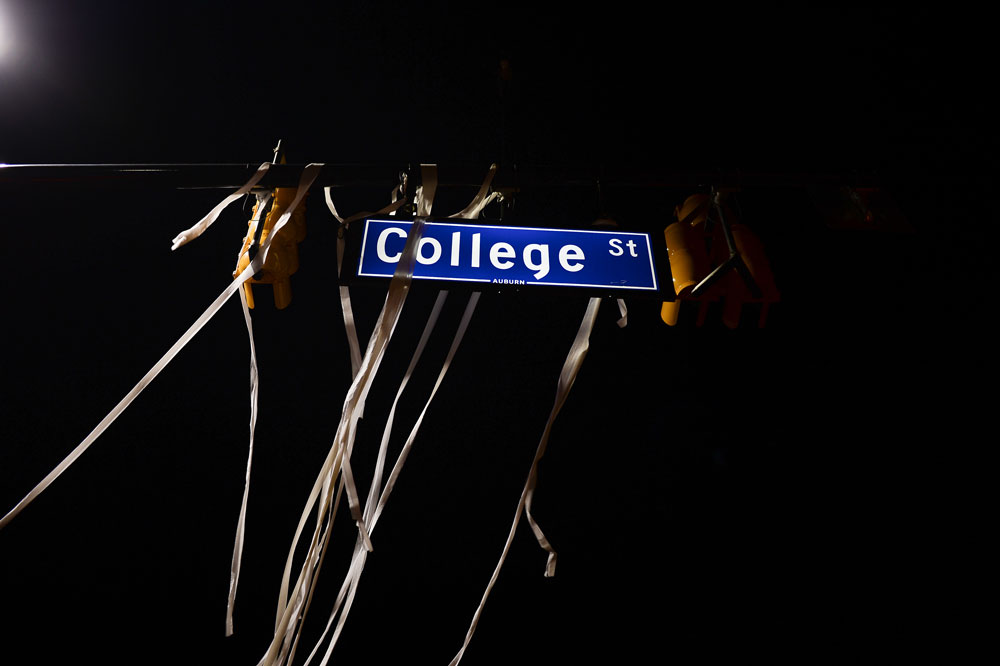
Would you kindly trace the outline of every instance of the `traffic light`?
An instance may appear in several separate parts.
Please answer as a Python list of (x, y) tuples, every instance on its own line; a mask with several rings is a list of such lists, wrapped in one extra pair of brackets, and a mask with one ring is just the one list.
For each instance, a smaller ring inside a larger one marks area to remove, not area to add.
[(703, 323), (710, 302), (722, 301), (722, 321), (728, 328), (738, 328), (743, 305), (747, 303), (761, 303), (761, 313), (757, 326), (764, 326), (769, 305), (779, 300), (779, 294), (761, 241), (722, 203), (720, 194), (714, 191), (710, 194), (696, 194), (689, 197), (675, 211), (676, 220), (664, 230), (676, 301), (662, 303), (660, 316), (667, 325), (677, 325), (682, 301), (698, 301), (701, 305), (697, 322), (699, 326)]
[[(259, 272), (244, 284), (247, 303), (250, 308), (254, 307), (251, 284), (273, 284), (274, 300), (276, 309), (285, 309), (291, 302), (290, 276), (298, 270), (298, 253), (297, 246), (305, 237), (305, 205), (303, 201), (294, 211), (288, 223), (278, 232), (272, 242), (264, 264)], [(297, 188), (275, 188), (271, 206), (262, 225), (259, 222), (258, 207), (267, 204), (259, 201), (255, 206), (239, 256), (237, 267), (233, 274), (235, 278), (250, 264), (259, 248), (269, 236), (272, 228), (294, 199)]]
[[(741, 303), (760, 303), (761, 309), (757, 327), (764, 327), (770, 305), (780, 300), (780, 295), (761, 240), (741, 223), (732, 224), (732, 233), (736, 249), (752, 280), (760, 290), (758, 294), (751, 293), (746, 280), (738, 280), (739, 286), (742, 290)], [(738, 327), (739, 313), (737, 308), (734, 323), (726, 322), (726, 314), (723, 315), (724, 320), (730, 328)]]
[(675, 294), (679, 297), (674, 301), (663, 302), (661, 309), (661, 319), (670, 326), (676, 325), (679, 315), (681, 300), (689, 297), (691, 289), (698, 284), (708, 271), (708, 259), (705, 229), (710, 201), (709, 196), (702, 194), (689, 196), (682, 205), (674, 210), (677, 220), (664, 230)]

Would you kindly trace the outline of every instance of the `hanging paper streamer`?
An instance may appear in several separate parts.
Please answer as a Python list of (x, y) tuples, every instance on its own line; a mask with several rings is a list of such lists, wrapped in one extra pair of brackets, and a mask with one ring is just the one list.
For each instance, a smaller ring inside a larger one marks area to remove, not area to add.
[(497, 166), (494, 162), (490, 167), (488, 172), (480, 188), (474, 198), (466, 208), (459, 212), (449, 216), (449, 218), (474, 219), (478, 218), (481, 212), (485, 207), (499, 196), (499, 192), (488, 192), (497, 171)]
[[(397, 190), (393, 191), (393, 202), (387, 206), (374, 213), (362, 212), (345, 219), (340, 216), (331, 196), (331, 187), (325, 187), (324, 192), (326, 204), (331, 213), (340, 225), (337, 235), (337, 271), (338, 279), (342, 279), (343, 261), (345, 249), (345, 237), (351, 223), (368, 216), (385, 214), (394, 215), (397, 209), (403, 206), (408, 201), (404, 198), (397, 199)], [(350, 298), (349, 288), (341, 283), (339, 290), (341, 306), (350, 353), (352, 368), (352, 378), (357, 375), (361, 361), (360, 346)], [(404, 181), (401, 187), (406, 186)]]
[[(367, 551), (371, 549), (353, 478), (350, 462), (358, 420), (364, 408), (364, 403), (397, 322), (409, 290), (416, 253), (425, 218), (418, 214), (389, 287), (388, 294), (365, 353), (346, 398), (335, 438), (311, 492), (293, 538), (279, 592), (278, 612), (274, 637), (268, 651), (260, 661), (260, 665), (284, 664), (297, 640), (299, 629), (304, 618), (304, 606), (313, 593), (318, 568), (321, 564), (329, 532), (322, 527), (330, 520), (330, 491), (338, 475), (342, 473), (352, 517), (358, 528), (358, 536)], [(294, 587), (295, 594), (289, 599), (290, 576), (294, 553), (310, 513), (316, 507), (316, 524), (304, 561)], [(417, 212), (425, 215), (430, 212), (436, 185), (436, 166), (421, 164), (422, 182), (416, 197)]]
[[(360, 539), (368, 540), (349, 462), (356, 432), (358, 415), (380, 365), (408, 294), (417, 245), (423, 226), (423, 219), (418, 217), (414, 223), (413, 232), (404, 249), (359, 370), (346, 396), (335, 438), (309, 496), (292, 541), (279, 593), (278, 614), (274, 638), (266, 654), (259, 663), (265, 665), (284, 663), (303, 619), (303, 606), (314, 590), (316, 572), (329, 534), (324, 528), (331, 510), (330, 491), (338, 474), (343, 474), (352, 516), (358, 526)], [(290, 578), (293, 556), (306, 523), (314, 507), (316, 511), (316, 525), (294, 587), (290, 588)], [(295, 591), (289, 599), (290, 589)]]
[[(272, 235), (262, 244), (261, 249), (254, 261), (227, 287), (129, 392), (99, 423), (87, 437), (13, 508), (0, 521), (0, 530), (15, 517), (81, 456), (195, 336), (248, 279), (262, 266), (270, 247), (270, 240), (287, 222), (293, 210), (301, 201), (319, 172), (321, 164), (310, 164), (304, 170), (300, 180), (298, 192), (294, 201), (275, 225)], [(235, 193), (228, 196), (197, 224), (174, 239), (174, 249), (198, 236), (216, 219), (223, 209), (251, 189), (261, 178), (269, 165), (265, 163), (246, 184)]]
[[(245, 479), (245, 483), (237, 525), (231, 569), (230, 584), (227, 606), (225, 636), (234, 634), (233, 616), (242, 558), (247, 508), (252, 465), (254, 438), (258, 408), (259, 382), (257, 361), (251, 317), (245, 290), (241, 288), (240, 293), (241, 305), (247, 329), (250, 352), (250, 415), (248, 452)], [(272, 195), (268, 193), (264, 195), (257, 195), (258, 203), (251, 221), (251, 233), (261, 221), (264, 211)]]
[[(377, 503), (374, 502), (375, 492), (369, 494), (369, 500), (366, 506), (366, 522), (369, 534), (373, 531), (392, 492), (413, 445), (427, 411), (448, 371), (465, 334), (481, 295), (477, 292), (471, 295), (447, 356), (429, 396), (402, 449)], [(335, 605), (322, 635), (305, 663), (309, 665), (317, 653), (336, 619), (337, 624), (320, 666), (326, 666), (346, 621), (369, 551), (356, 547), (351, 567), (343, 582)], [(388, 441), (388, 428), (383, 436), (383, 443)], [(411, 372), (416, 359), (411, 362)], [(380, 458), (383, 454), (384, 448), (380, 453)], [(341, 611), (338, 618), (337, 611)]]
[(617, 303), (619, 308), (620, 315), (620, 319), (616, 322), (619, 327), (622, 328), (626, 327), (628, 322), (628, 310), (625, 301), (622, 299), (617, 299)]
[(213, 224), (225, 208), (251, 191), (254, 186), (260, 181), (267, 172), (271, 164), (265, 161), (258, 169), (248, 182), (235, 192), (225, 198), (197, 223), (190, 228), (177, 235), (173, 240), (171, 249), (174, 250), (197, 238)]
[[(357, 531), (353, 555), (322, 633), (309, 653), (306, 664), (320, 657), (320, 666), (327, 666), (349, 615), (368, 556), (373, 550), (372, 535), (399, 478), (427, 412), (453, 362), (479, 302), (480, 293), (472, 293), (435, 382), (384, 483), (390, 439), (400, 401), (434, 331), (449, 292), (440, 291), (388, 412), (366, 499), (360, 499), (351, 463), (359, 419), (406, 302), (426, 218), (431, 214), (437, 185), (436, 165), (421, 164), (421, 183), (414, 194), (415, 217), (387, 291), (379, 317), (362, 354), (348, 288), (340, 286), (341, 309), (351, 357), (352, 381), (344, 399), (335, 435), (310, 491), (290, 545), (280, 583), (273, 638), (257, 666), (288, 665), (294, 660), (301, 636), (301, 629), (314, 597), (317, 581), (332, 535), (334, 521), (344, 494)], [(244, 488), (235, 534), (226, 617), (226, 635), (231, 635), (243, 551), (258, 405), (259, 377), (252, 321), (242, 286), (265, 264), (273, 242), (304, 198), (323, 165), (311, 164), (303, 171), (293, 199), (261, 244), (258, 254), (91, 433), (16, 506), (0, 520), (1, 529), (89, 448), (92, 444), (238, 290), (240, 294), (250, 349), (250, 428)], [(461, 646), (450, 666), (458, 665), (476, 629), (485, 604), (497, 580), (523, 512), (540, 546), (548, 553), (545, 576), (554, 576), (558, 556), (531, 512), (540, 461), (544, 455), (552, 427), (574, 383), (589, 346), (589, 339), (601, 301), (595, 297), (590, 302), (560, 373), (555, 400), (532, 462), (505, 545)], [(202, 235), (229, 205), (254, 189), (271, 165), (264, 162), (245, 185), (226, 197), (196, 224), (173, 238), (173, 250)], [(329, 186), (325, 191), (326, 205), (339, 224), (336, 273), (343, 271), (344, 233), (352, 222), (371, 215), (394, 214), (407, 203), (406, 178), (392, 193), (392, 202), (375, 213), (359, 213), (343, 219), (334, 204)], [(450, 218), (474, 219), (500, 194), (489, 191), (497, 166), (492, 164), (472, 202)], [(258, 206), (251, 221), (251, 233), (265, 209), (269, 195), (258, 195)], [(312, 529), (293, 580), (293, 565), (308, 524)], [(619, 298), (619, 327), (627, 324), (627, 307)]]
[(549, 553), (545, 573), (546, 577), (554, 575), (556, 562), (556, 553), (547, 540), (531, 514), (531, 506), (537, 479), (538, 465), (545, 452), (552, 426), (570, 391), (589, 348), (589, 339), (601, 301), (597, 298), (591, 298), (576, 336), (560, 373), (555, 401), (541, 438), (516, 510), (514, 519), (501, 555), (478, 607), (475, 612), (463, 644), (448, 666), (458, 666), (474, 634), (487, 599), (495, 584), (512, 543), (522, 512), (526, 515), (533, 531), (541, 547)]
[[(398, 457), (377, 504), (375, 500), (381, 484), (389, 440), (398, 403), (413, 372), (433, 329), (448, 292), (440, 291), (422, 335), (395, 397), (385, 426), (362, 523), (367, 526), (367, 534), (359, 535), (349, 570), (342, 584), (335, 604), (323, 633), (305, 663), (310, 664), (326, 639), (336, 619), (337, 623), (321, 663), (325, 666), (329, 660), (351, 609), (358, 584), (371, 548), (370, 536), (406, 461), (427, 410), (447, 372), (464, 335), (480, 297), (478, 292), (472, 294), (441, 371), (426, 403)], [(433, 195), (437, 171), (430, 168), (434, 165), (422, 165), (422, 187), (418, 188), (417, 211), (425, 213), (430, 212), (432, 203), (425, 197)], [(451, 218), (463, 215), (477, 216), (491, 199), (487, 194), (497, 166), (493, 164), (477, 194), (466, 208)], [(289, 663), (294, 656), (294, 644), (289, 656)]]

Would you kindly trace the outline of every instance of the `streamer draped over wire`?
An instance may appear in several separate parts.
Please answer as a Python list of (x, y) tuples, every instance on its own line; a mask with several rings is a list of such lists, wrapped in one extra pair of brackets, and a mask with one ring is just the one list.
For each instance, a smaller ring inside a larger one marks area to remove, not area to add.
[[(412, 196), (416, 214), (387, 291), (383, 306), (362, 354), (348, 286), (341, 284), (338, 294), (351, 358), (351, 384), (344, 398), (335, 435), (312, 486), (292, 538), (280, 583), (273, 637), (258, 666), (286, 665), (293, 662), (341, 501), (345, 493), (357, 533), (352, 558), (323, 631), (304, 663), (308, 664), (321, 654), (320, 665), (327, 665), (350, 612), (368, 556), (373, 552), (372, 534), (395, 487), (428, 410), (454, 360), (478, 304), (480, 293), (472, 292), (436, 380), (384, 483), (389, 444), (398, 406), (436, 326), (449, 292), (439, 291), (386, 419), (367, 497), (362, 505), (351, 463), (359, 420), (407, 299), (425, 220), (431, 215), (437, 184), (436, 165), (421, 165), (421, 183)], [(292, 201), (263, 240), (256, 256), (80, 444), (0, 520), (2, 529), (89, 448), (237, 291), (240, 295), (250, 348), (250, 410), (248, 451), (243, 494), (235, 534), (226, 617), (226, 636), (234, 632), (233, 616), (244, 546), (255, 433), (258, 411), (259, 378), (252, 320), (242, 285), (264, 267), (273, 241), (304, 199), (323, 165), (311, 164), (304, 169)], [(592, 298), (559, 375), (555, 401), (537, 447), (504, 548), (452, 666), (457, 666), (471, 641), (487, 599), (496, 582), (523, 513), (541, 547), (548, 552), (545, 576), (555, 575), (556, 554), (531, 512), (539, 465), (548, 443), (552, 426), (571, 389), (586, 354), (601, 299)], [(272, 165), (264, 162), (243, 186), (226, 197), (198, 222), (173, 238), (172, 250), (202, 236), (229, 205), (253, 191), (259, 202), (250, 224), (250, 234), (259, 224), (271, 194), (253, 190)], [(394, 214), (409, 201), (406, 177), (391, 193), (391, 202), (374, 213), (361, 212), (344, 219), (334, 204), (330, 187), (324, 188), (328, 210), (339, 223), (336, 274), (342, 275), (346, 231), (351, 223), (371, 215)], [(497, 166), (492, 164), (472, 202), (449, 218), (475, 219), (500, 194), (489, 191)], [(313, 527), (294, 580), (295, 554), (310, 522)], [(618, 300), (622, 327), (628, 319), (624, 301)]]
[[(280, 229), (285, 226), (318, 174), (321, 164), (309, 164), (303, 171), (296, 196), (289, 208), (274, 225), (273, 232), (262, 244), (257, 256), (241, 274), (237, 276), (140, 380), (77, 446), (13, 508), (0, 521), (0, 530), (15, 517), (76, 461), (105, 431), (215, 315), (228, 300), (263, 266), (271, 246), (271, 241)], [(227, 197), (198, 223), (174, 239), (174, 249), (197, 237), (215, 221), (223, 209), (251, 190), (254, 184), (260, 180), (270, 164), (264, 163), (245, 186)]]

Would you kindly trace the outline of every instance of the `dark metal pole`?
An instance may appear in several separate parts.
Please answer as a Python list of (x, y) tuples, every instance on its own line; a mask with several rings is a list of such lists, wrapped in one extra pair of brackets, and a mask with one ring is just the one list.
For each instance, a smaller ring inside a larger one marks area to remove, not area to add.
[[(823, 172), (768, 172), (731, 169), (696, 169), (684, 170), (632, 167), (561, 165), (521, 165), (517, 169), (516, 180), (512, 169), (501, 168), (494, 181), (494, 189), (553, 189), (592, 188), (599, 177), (603, 187), (652, 188), (714, 187), (722, 189), (773, 187), (844, 186), (867, 187), (880, 185), (879, 178), (873, 172), (857, 171)], [(236, 188), (244, 184), (259, 167), (255, 164), (47, 164), (43, 165), (0, 165), (0, 187), (43, 185), (95, 187), (113, 187)], [(313, 186), (341, 188), (380, 187), (397, 183), (401, 165), (381, 164), (325, 164)], [(487, 166), (438, 165), (439, 187), (479, 187)], [(304, 165), (273, 164), (259, 185), (262, 189), (296, 186)]]

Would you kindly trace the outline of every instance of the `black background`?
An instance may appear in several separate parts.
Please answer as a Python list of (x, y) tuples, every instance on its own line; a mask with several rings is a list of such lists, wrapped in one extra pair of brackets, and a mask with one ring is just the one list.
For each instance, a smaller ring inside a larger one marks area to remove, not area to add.
[[(977, 626), (956, 598), (970, 583), (966, 518), (980, 500), (973, 474), (983, 454), (967, 439), (982, 401), (967, 390), (988, 363), (978, 331), (986, 300), (975, 295), (988, 266), (982, 228), (992, 215), (989, 56), (983, 18), (961, 11), (650, 9), (394, 6), (229, 3), (5, 2), (19, 45), (0, 65), (0, 163), (261, 163), (281, 137), (292, 161), (383, 163), (530, 164), (814, 171), (875, 169), (906, 216), (908, 231), (831, 229), (801, 189), (748, 189), (736, 194), (744, 219), (764, 240), (783, 296), (764, 329), (726, 330), (714, 309), (701, 329), (688, 309), (675, 329), (661, 324), (656, 300), (630, 299), (629, 327), (618, 329), (614, 301), (603, 303), (583, 369), (552, 434), (535, 504), (537, 517), (561, 556), (556, 578), (543, 579), (544, 556), (523, 524), (463, 663), (769, 660), (880, 660), (903, 651), (960, 651)], [(321, 199), (312, 195), (291, 308), (275, 312), (262, 288), (254, 315), (262, 384), (244, 563), (233, 638), (223, 638), (228, 572), (246, 459), (248, 349), (240, 308), (231, 301), (79, 462), (0, 534), (0, 636), (11, 655), (24, 651), (40, 663), (90, 655), (107, 663), (256, 663), (270, 640), (277, 586), (295, 522), (335, 430), (351, 370), (332, 277), (336, 231)], [(98, 189), (57, 184), (1, 189), (4, 273), (0, 511), (11, 507), (79, 442), (227, 284), (247, 217), (232, 208), (199, 241), (171, 254), (170, 239), (222, 199), (219, 190)], [(448, 662), (458, 649), (503, 543), (587, 297), (485, 293), (373, 541), (375, 546), (334, 660)], [(511, 223), (585, 227), (602, 211), (629, 229), (659, 234), (690, 189), (606, 188), (599, 204), (595, 187), (521, 192), (505, 215)], [(414, 288), (369, 401), (353, 464), (364, 493), (388, 409), (435, 294)], [(399, 411), (392, 443), (398, 449), (430, 390), (468, 295), (455, 291)], [(345, 570), (355, 535), (343, 511), (305, 633), (315, 637)], [(382, 285), (352, 291), (362, 340), (370, 334), (385, 294)], [(394, 182), (377, 189), (342, 193), (341, 213), (382, 205)], [(474, 191), (440, 191), (435, 213), (461, 210)], [(505, 57), (515, 76), (504, 84), (497, 73)]]

